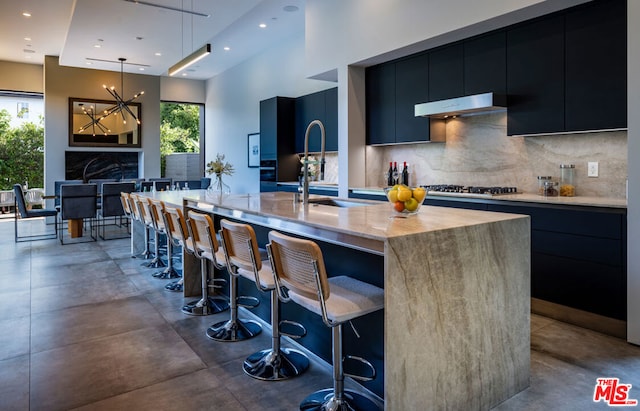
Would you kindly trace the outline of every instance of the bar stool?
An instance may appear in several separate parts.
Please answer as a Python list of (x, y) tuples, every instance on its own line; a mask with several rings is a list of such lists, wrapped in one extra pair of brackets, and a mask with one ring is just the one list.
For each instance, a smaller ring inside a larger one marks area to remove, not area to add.
[(154, 258), (149, 262), (142, 265), (151, 268), (161, 268), (166, 266), (160, 257), (159, 247), (160, 249), (160, 236), (162, 233), (158, 227), (154, 218), (151, 204), (151, 199), (146, 197), (139, 197), (140, 209), (145, 226), (154, 231)]
[[(245, 268), (248, 270), (252, 270), (251, 263), (249, 265), (243, 264), (243, 261), (254, 261), (257, 265), (260, 259), (256, 260), (255, 256), (250, 256), (253, 251), (253, 247), (247, 248), (247, 240), (242, 241), (239, 236), (233, 231), (234, 227), (228, 220), (221, 220), (220, 239), (223, 248), (230, 280), (229, 292), (230, 310), (230, 320), (218, 322), (207, 329), (206, 334), (209, 338), (218, 341), (232, 342), (241, 341), (254, 337), (262, 331), (262, 327), (256, 321), (248, 320), (242, 320), (238, 318), (238, 306), (243, 306), (249, 308), (255, 308), (259, 302), (255, 297), (237, 296), (239, 268)], [(238, 303), (241, 300), (253, 300), (253, 304)], [(251, 271), (251, 274), (245, 276), (255, 282), (255, 276)], [(256, 244), (255, 233), (252, 239), (254, 244)]]
[(149, 243), (149, 228), (145, 222), (142, 209), (140, 197), (136, 194), (130, 193), (129, 197), (130, 201), (130, 205), (132, 212), (132, 216), (134, 220), (140, 222), (144, 227), (144, 245), (145, 247), (142, 253), (137, 255), (133, 255), (133, 251), (134, 239), (132, 235), (132, 258), (152, 259), (153, 254), (150, 250)]
[(150, 210), (158, 233), (164, 235), (167, 240), (167, 265), (165, 269), (152, 274), (153, 277), (161, 279), (172, 279), (180, 277), (180, 276), (174, 268), (173, 263), (173, 250), (172, 243), (169, 238), (168, 231), (166, 227), (164, 213), (165, 205), (162, 201), (155, 199), (149, 199), (150, 203)]
[(120, 197), (123, 209), (126, 217), (128, 221), (127, 227), (130, 235), (131, 249), (131, 256), (134, 257), (134, 239), (130, 228), (134, 220), (134, 215), (131, 203), (130, 193), (125, 192), (121, 192)]
[[(163, 213), (168, 234), (167, 241), (172, 242), (172, 246), (179, 246), (188, 253), (185, 243), (189, 237), (188, 231), (184, 217), (180, 209), (165, 206)], [(171, 282), (165, 285), (165, 290), (176, 292), (183, 292), (183, 277), (178, 280)]]
[[(348, 355), (343, 358), (361, 362), (371, 370), (371, 376), (362, 376), (343, 373), (342, 324), (353, 319), (384, 308), (384, 290), (372, 285), (347, 276), (327, 277), (322, 253), (318, 245), (313, 241), (291, 237), (272, 230), (269, 234), (270, 242), (267, 246), (275, 276), (276, 290), (282, 302), (292, 301), (312, 312), (321, 316), (324, 322), (332, 331), (333, 388), (326, 389), (315, 392), (302, 401), (300, 405), (300, 410), (365, 410), (380, 409), (374, 401), (358, 393), (344, 388), (344, 379), (345, 375), (358, 380), (367, 381), (375, 378), (375, 370), (372, 364), (361, 358)], [(282, 287), (286, 287), (286, 294)]]
[(263, 265), (254, 230), (250, 225), (237, 223), (226, 220), (221, 220), (221, 227), (226, 244), (230, 244), (229, 260), (240, 275), (254, 282), (259, 291), (270, 293), (271, 301), (272, 348), (259, 351), (251, 355), (244, 361), (243, 368), (246, 374), (257, 379), (273, 381), (286, 379), (299, 375), (309, 367), (308, 357), (300, 351), (294, 349), (281, 347), (281, 334), (294, 338), (303, 337), (306, 331), (299, 323), (285, 320), (281, 322), (298, 327), (303, 331), (298, 335), (281, 333), (279, 316), (280, 312), (278, 296), (275, 290), (275, 283), (272, 270), (268, 261)]
[(224, 297), (220, 296), (213, 296), (209, 294), (208, 290), (210, 286), (216, 288), (216, 282), (223, 282), (226, 280), (213, 278), (213, 274), (209, 274), (209, 261), (217, 268), (221, 269), (225, 267), (217, 261), (225, 257), (218, 246), (213, 221), (209, 215), (192, 211), (187, 212), (189, 219), (185, 221), (181, 211), (178, 209), (169, 210), (168, 208), (167, 213), (172, 216), (177, 216), (179, 221), (179, 226), (187, 228), (189, 235), (183, 234), (183, 238), (186, 238), (183, 243), (184, 250), (193, 255), (200, 260), (201, 266), (201, 274), (202, 296), (200, 300), (191, 302), (182, 307), (182, 312), (189, 315), (204, 316), (218, 313), (228, 309), (229, 305)]

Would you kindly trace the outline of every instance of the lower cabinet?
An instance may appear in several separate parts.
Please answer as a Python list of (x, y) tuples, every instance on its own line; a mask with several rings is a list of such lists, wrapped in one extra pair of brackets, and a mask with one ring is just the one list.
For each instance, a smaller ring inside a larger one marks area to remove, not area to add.
[(531, 292), (533, 297), (574, 308), (621, 320), (626, 320), (626, 210), (568, 206), (554, 207), (488, 204), (488, 210), (508, 213), (527, 214), (531, 216)]

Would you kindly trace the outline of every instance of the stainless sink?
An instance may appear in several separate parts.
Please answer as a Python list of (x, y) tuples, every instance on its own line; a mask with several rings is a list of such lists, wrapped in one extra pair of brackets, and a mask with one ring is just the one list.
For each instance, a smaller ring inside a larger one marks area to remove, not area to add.
[(361, 202), (351, 201), (338, 199), (326, 198), (321, 198), (319, 199), (309, 199), (309, 204), (314, 205), (323, 205), (337, 207), (350, 207), (367, 206), (372, 204)]

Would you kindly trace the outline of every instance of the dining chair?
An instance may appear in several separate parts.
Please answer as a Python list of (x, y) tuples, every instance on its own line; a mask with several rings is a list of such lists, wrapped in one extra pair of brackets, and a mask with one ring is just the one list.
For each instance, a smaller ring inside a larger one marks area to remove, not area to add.
[[(27, 206), (22, 187), (20, 184), (14, 184), (14, 205), (15, 209), (14, 214), (14, 242), (18, 242), (51, 239), (55, 239), (58, 236), (57, 221), (58, 210), (54, 209), (40, 209), (30, 210)], [(19, 220), (42, 218), (44, 217), (54, 217), (54, 232), (52, 233), (21, 235), (19, 233)]]
[(96, 241), (97, 237), (94, 234), (94, 221), (96, 217), (97, 205), (97, 184), (62, 184), (60, 187), (60, 238), (61, 244), (65, 244), (64, 239), (64, 223), (66, 220), (70, 238), (82, 238), (84, 234), (85, 219), (89, 221), (90, 235), (88, 240), (75, 240), (74, 242)]
[[(105, 182), (102, 184), (101, 201), (101, 206), (97, 213), (99, 235), (101, 239), (106, 240), (122, 238), (126, 238), (129, 234), (128, 219), (126, 222), (126, 231), (124, 235), (122, 234), (111, 237), (107, 237), (105, 231), (107, 226), (115, 226), (122, 227), (122, 217), (126, 215), (121, 198), (121, 193), (132, 193), (135, 189), (135, 183), (131, 182)], [(112, 219), (112, 224), (106, 223)], [(117, 222), (119, 217), (119, 223)]]

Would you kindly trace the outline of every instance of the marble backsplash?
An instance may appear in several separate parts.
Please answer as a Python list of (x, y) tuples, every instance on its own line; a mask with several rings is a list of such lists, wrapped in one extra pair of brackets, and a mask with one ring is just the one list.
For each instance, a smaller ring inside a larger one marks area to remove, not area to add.
[[(575, 164), (576, 195), (616, 198), (625, 198), (627, 173), (627, 131), (599, 132), (523, 137), (509, 137), (506, 133), (506, 112), (447, 120), (446, 128), (446, 143), (425, 143), (382, 146), (368, 146), (366, 150), (366, 185), (370, 187), (387, 185), (384, 176), (390, 161), (397, 161), (399, 169), (405, 160), (409, 165), (411, 185), (450, 184), (489, 186), (516, 186), (521, 192), (537, 193), (537, 175), (547, 175), (559, 179), (560, 173), (559, 164)], [(599, 178), (587, 177), (587, 164), (596, 160), (599, 164)]]

